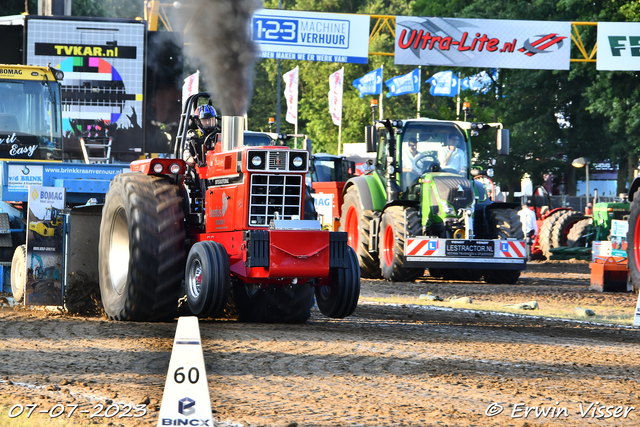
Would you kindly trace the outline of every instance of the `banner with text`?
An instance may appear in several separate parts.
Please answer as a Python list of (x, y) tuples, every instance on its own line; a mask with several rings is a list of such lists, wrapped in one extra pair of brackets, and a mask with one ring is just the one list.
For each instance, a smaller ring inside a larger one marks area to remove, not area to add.
[(341, 126), (342, 112), (343, 85), (344, 75), (344, 68), (343, 68), (330, 75), (329, 84), (330, 88), (328, 95), (329, 108), (333, 123), (337, 126)]
[(24, 299), (25, 305), (63, 306), (62, 277), (62, 264), (63, 250), (62, 246), (64, 221), (63, 212), (65, 205), (65, 187), (29, 186), (28, 211), (27, 215), (28, 229), (26, 236), (26, 246), (27, 250), (25, 272), (26, 282), (24, 291), (25, 295)]
[(551, 69), (568, 70), (570, 66), (571, 22), (462, 19), (446, 18), (432, 18), (397, 16), (396, 21), (395, 64), (452, 66), (467, 67), (485, 67), (527, 69)]
[(596, 68), (600, 70), (640, 71), (640, 23), (631, 22), (627, 23), (616, 22), (608, 23), (598, 22), (597, 31), (597, 47), (598, 45)]
[(368, 52), (370, 15), (339, 14), (265, 9), (260, 9), (252, 17), (251, 26), (252, 40), (259, 45), (259, 56), (263, 58), (352, 63), (359, 63), (364, 64), (368, 62)]
[(285, 83), (285, 87), (284, 94), (287, 106), (286, 121), (292, 124), (296, 124), (298, 119), (298, 95), (299, 73), (299, 67), (295, 67), (294, 69), (284, 74), (282, 77)]

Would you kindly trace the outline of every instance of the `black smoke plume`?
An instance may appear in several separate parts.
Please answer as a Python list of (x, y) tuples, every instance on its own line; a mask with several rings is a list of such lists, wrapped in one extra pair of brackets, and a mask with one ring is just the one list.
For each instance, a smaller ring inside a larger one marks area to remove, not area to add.
[(197, 0), (197, 10), (187, 12), (192, 21), (188, 25), (188, 30), (185, 35), (186, 53), (192, 62), (199, 67), (209, 90), (213, 95), (214, 104), (219, 114), (239, 116), (244, 115), (249, 107), (252, 88), (253, 67), (258, 48), (251, 39), (249, 29), (251, 17), (256, 10), (262, 7), (261, 0)]

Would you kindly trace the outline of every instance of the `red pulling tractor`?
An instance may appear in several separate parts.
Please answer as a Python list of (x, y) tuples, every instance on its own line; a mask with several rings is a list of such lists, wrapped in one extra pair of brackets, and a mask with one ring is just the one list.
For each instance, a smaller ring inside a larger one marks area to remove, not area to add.
[(131, 163), (132, 172), (116, 176), (106, 196), (100, 231), (100, 288), (104, 308), (110, 319), (148, 321), (171, 320), (176, 316), (179, 297), (186, 295), (189, 308), (198, 317), (214, 317), (222, 313), (231, 294), (241, 321), (301, 323), (309, 319), (314, 293), (320, 311), (328, 317), (341, 318), (352, 315), (358, 302), (360, 287), (360, 269), (355, 253), (347, 244), (347, 233), (323, 231), (318, 221), (304, 220), (305, 174), (308, 170), (309, 152), (279, 146), (243, 147), (242, 117), (222, 117), (221, 131), (205, 143), (204, 158), (192, 169), (181, 159), (188, 129), (195, 125), (194, 111), (198, 105), (211, 104), (208, 94), (197, 94), (189, 98), (182, 115), (174, 152), (177, 159), (147, 159)]

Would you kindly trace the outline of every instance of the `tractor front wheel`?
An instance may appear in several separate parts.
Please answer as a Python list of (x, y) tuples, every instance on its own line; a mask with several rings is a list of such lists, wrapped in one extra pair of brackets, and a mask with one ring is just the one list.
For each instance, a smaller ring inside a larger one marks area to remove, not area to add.
[(399, 206), (392, 206), (384, 211), (381, 222), (379, 244), (380, 264), (383, 278), (389, 281), (413, 281), (424, 274), (424, 269), (404, 267), (405, 231), (406, 226), (406, 233), (411, 236), (416, 236), (421, 234), (420, 218), (416, 209)]
[(227, 302), (230, 291), (230, 270), (228, 254), (223, 246), (219, 242), (204, 241), (195, 243), (190, 250), (185, 271), (185, 285), (188, 305), (192, 313), (199, 317), (215, 317), (222, 312)]
[(136, 321), (171, 321), (176, 316), (185, 262), (185, 234), (183, 204), (178, 187), (167, 178), (136, 173), (127, 173), (115, 176), (107, 193), (100, 228), (99, 255), (99, 271), (101, 298), (106, 315), (113, 320)]
[(348, 243), (355, 251), (359, 261), (362, 277), (369, 278), (380, 278), (380, 272), (379, 262), (377, 253), (369, 251), (370, 228), (373, 217), (373, 211), (361, 208), (357, 187), (353, 186), (346, 191), (343, 203), (340, 224), (340, 231), (344, 231), (348, 233)]
[(630, 206), (630, 211), (628, 221), (629, 228), (627, 235), (628, 246), (627, 250), (628, 260), (628, 266), (631, 283), (635, 292), (640, 292), (640, 189), (634, 195), (633, 201)]
[(359, 299), (360, 287), (360, 269), (356, 254), (352, 247), (348, 247), (348, 259), (347, 268), (332, 268), (330, 281), (327, 285), (315, 287), (315, 295), (319, 310), (326, 316), (332, 318), (343, 318), (349, 316), (355, 311)]
[(11, 288), (13, 296), (16, 302), (22, 302), (26, 288), (27, 276), (26, 258), (27, 254), (26, 245), (22, 244), (17, 247), (13, 255), (11, 266)]
[[(520, 218), (517, 211), (513, 209), (494, 209), (489, 212), (489, 220), (492, 227), (493, 238), (502, 240), (513, 239), (524, 240), (524, 235)], [(520, 270), (483, 270), (484, 281), (491, 284), (515, 284), (518, 280), (520, 276)]]

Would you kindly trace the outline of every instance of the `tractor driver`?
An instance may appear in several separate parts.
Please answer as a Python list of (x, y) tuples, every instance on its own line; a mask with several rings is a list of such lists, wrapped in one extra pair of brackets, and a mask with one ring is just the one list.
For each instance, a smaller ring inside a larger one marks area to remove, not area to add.
[(192, 167), (197, 163), (201, 163), (205, 161), (204, 156), (207, 148), (213, 147), (204, 147), (206, 140), (211, 145), (215, 144), (214, 135), (207, 140), (208, 136), (219, 131), (217, 124), (217, 114), (215, 109), (210, 105), (201, 105), (196, 110), (195, 120), (196, 124), (196, 129), (190, 129), (187, 133), (185, 148), (183, 154), (183, 158), (186, 162), (188, 166)]
[(466, 152), (460, 133), (451, 133), (447, 139), (447, 145), (442, 148), (438, 154), (441, 167), (443, 171), (462, 175), (466, 174), (467, 162)]

